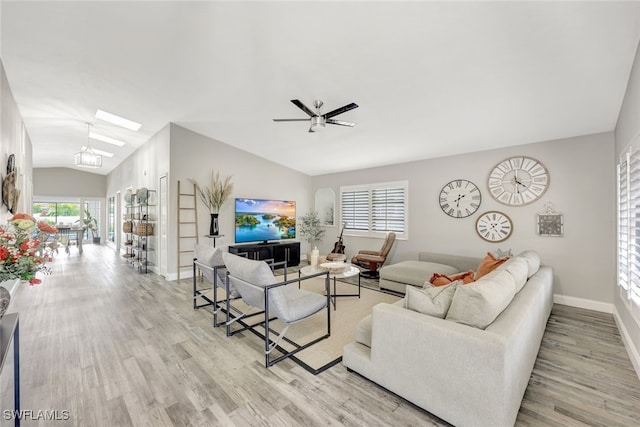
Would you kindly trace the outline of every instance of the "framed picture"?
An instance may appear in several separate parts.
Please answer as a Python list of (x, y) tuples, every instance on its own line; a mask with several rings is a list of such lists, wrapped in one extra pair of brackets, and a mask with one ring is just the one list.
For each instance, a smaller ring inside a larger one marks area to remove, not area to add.
[(547, 237), (562, 237), (564, 230), (564, 224), (563, 215), (558, 213), (545, 213), (541, 214), (537, 214), (537, 232), (540, 236)]

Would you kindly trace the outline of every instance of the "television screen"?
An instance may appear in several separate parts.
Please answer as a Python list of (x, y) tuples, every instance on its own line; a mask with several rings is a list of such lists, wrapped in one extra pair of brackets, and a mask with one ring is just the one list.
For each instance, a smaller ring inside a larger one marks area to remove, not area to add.
[(239, 198), (235, 200), (235, 243), (280, 240), (296, 238), (296, 220), (295, 201), (290, 201), (255, 199)]

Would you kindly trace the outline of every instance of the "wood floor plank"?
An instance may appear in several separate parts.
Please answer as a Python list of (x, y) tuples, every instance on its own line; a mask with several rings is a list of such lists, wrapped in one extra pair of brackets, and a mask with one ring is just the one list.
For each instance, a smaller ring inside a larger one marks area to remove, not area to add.
[[(315, 377), (288, 359), (268, 369), (264, 367), (262, 342), (250, 332), (226, 338), (224, 328), (213, 328), (211, 307), (192, 309), (191, 281), (169, 282), (154, 274), (139, 274), (106, 246), (85, 245), (84, 253), (59, 254), (51, 265), (53, 272), (39, 287), (22, 286), (12, 300), (9, 312), (20, 312), (22, 392), (22, 409), (69, 411), (70, 420), (55, 422), (61, 426), (298, 426), (448, 426), (443, 421), (338, 364)], [(516, 424), (520, 426), (578, 426), (591, 425), (640, 426), (640, 381), (628, 358), (612, 315), (555, 304)], [(50, 422), (35, 420), (24, 425), (49, 426)]]

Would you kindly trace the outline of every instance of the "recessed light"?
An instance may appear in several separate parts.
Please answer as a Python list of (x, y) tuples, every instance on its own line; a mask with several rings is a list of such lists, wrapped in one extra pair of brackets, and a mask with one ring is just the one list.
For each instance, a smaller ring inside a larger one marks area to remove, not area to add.
[[(104, 151), (93, 148), (91, 148), (92, 151), (97, 154), (107, 157), (111, 158), (114, 157), (114, 154), (109, 152)], [(84, 146), (83, 145), (82, 150), (86, 150), (87, 148), (88, 147)]]
[(122, 146), (126, 145), (125, 142), (120, 141), (103, 135), (94, 133), (95, 132), (90, 132), (89, 135), (90, 138), (104, 142), (114, 145), (118, 146)]
[(137, 131), (141, 128), (141, 124), (124, 118), (104, 111), (98, 109), (95, 116), (97, 118), (133, 131)]

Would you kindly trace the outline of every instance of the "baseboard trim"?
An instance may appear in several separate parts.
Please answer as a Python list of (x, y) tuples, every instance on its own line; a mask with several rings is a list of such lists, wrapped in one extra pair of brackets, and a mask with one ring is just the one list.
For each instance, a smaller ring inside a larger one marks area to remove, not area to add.
[(554, 303), (565, 305), (597, 311), (606, 313), (613, 314), (614, 310), (614, 305), (610, 303), (606, 303), (597, 301), (574, 297), (562, 295), (554, 294), (553, 299)]
[(639, 350), (635, 347), (628, 331), (625, 325), (621, 320), (617, 308), (614, 307), (614, 319), (617, 325), (625, 348), (638, 377), (640, 380), (640, 354)]
[[(178, 280), (178, 274), (176, 273), (168, 273), (164, 276), (167, 281), (174, 281)], [(180, 275), (180, 280), (184, 279), (191, 278), (193, 277), (193, 273), (194, 272), (191, 271), (187, 272), (181, 272)]]

